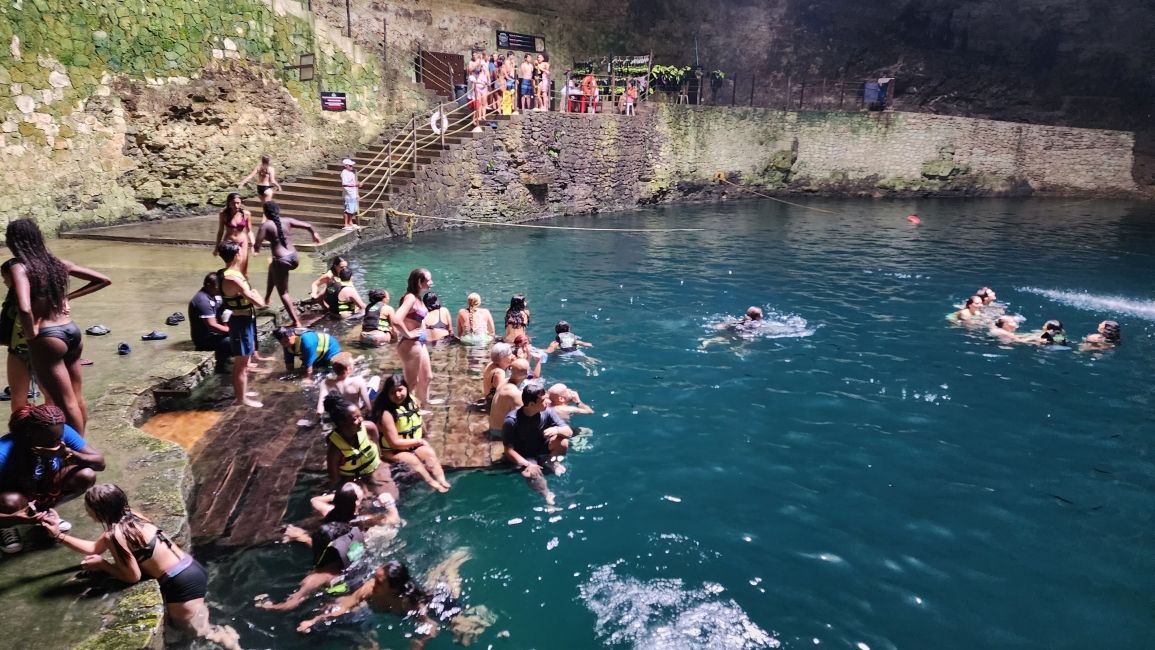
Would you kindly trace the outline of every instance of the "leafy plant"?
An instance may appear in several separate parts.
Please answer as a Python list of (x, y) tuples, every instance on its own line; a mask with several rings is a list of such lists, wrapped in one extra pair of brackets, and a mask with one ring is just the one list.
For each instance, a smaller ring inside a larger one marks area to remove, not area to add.
[(721, 70), (715, 69), (710, 73), (711, 79), (720, 81), (725, 78), (725, 73)]

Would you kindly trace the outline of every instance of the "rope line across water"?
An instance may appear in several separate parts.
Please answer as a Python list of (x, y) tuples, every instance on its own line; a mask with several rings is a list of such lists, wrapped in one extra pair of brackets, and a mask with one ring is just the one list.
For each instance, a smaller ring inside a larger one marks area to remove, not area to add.
[(795, 203), (765, 194), (737, 184), (730, 181), (726, 178), (725, 172), (719, 171), (715, 177), (716, 181), (730, 185), (737, 188), (751, 193), (761, 197), (796, 207), (828, 214), (840, 214), (837, 212)]
[(601, 228), (554, 226), (534, 224), (495, 222), (462, 218), (440, 217), (410, 213), (389, 209), (388, 214), (412, 219), (419, 218), (451, 222), (498, 226), (541, 229), (605, 232), (652, 233), (691, 232), (700, 232), (707, 229), (701, 228), (667, 228), (647, 229), (625, 228)]

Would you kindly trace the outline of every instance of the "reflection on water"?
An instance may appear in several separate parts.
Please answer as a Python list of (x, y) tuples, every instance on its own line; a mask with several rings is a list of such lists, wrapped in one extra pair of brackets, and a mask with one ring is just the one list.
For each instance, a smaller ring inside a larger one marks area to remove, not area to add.
[[(499, 322), (512, 293), (528, 294), (534, 343), (547, 345), (560, 318), (594, 346), (598, 376), (577, 363), (547, 363), (546, 380), (566, 382), (597, 410), (573, 423), (592, 429), (586, 450), (572, 454), (566, 476), (549, 478), (563, 510), (547, 514), (519, 477), (497, 470), (454, 473), (448, 496), (407, 486), (400, 509), (407, 522), (386, 552), (422, 572), (467, 545), (473, 557), (462, 569), (467, 602), (488, 607), (500, 618), (478, 641), (480, 647), (718, 647), (979, 648), (1103, 648), (1145, 650), (1155, 646), (1151, 492), (1155, 466), (1151, 445), (1153, 334), (1149, 309), (1155, 278), (1155, 217), (1149, 204), (995, 201), (815, 202), (835, 216), (767, 203), (685, 206), (561, 221), (567, 225), (710, 228), (702, 233), (623, 234), (483, 229), (421, 234), (411, 242), (371, 244), (351, 253), (360, 287), (382, 286), (399, 296), (411, 267), (429, 267), (443, 303), (454, 311), (476, 290)], [(274, 544), (220, 557), (211, 564), (213, 604), (221, 618), (232, 618), (249, 647), (405, 646), (405, 625), (376, 616), (302, 640), (292, 629), (307, 612), (277, 617), (252, 608), (252, 595), (289, 593), (308, 565), (307, 551)], [(1108, 317), (1122, 323), (1125, 345), (1109, 354), (1050, 353), (1029, 346), (1001, 347), (983, 331), (952, 327), (942, 316), (981, 286), (990, 286), (1030, 330), (1056, 317), (1077, 337)], [(723, 341), (701, 353), (707, 321), (763, 304), (786, 337)], [(322, 477), (305, 474), (294, 488), (289, 520), (299, 520)], [(373, 353), (365, 362), (378, 372), (396, 369), (393, 357)], [(439, 636), (426, 647), (452, 648), (452, 640)], [(904, 221), (914, 211), (924, 220), (917, 228)]]

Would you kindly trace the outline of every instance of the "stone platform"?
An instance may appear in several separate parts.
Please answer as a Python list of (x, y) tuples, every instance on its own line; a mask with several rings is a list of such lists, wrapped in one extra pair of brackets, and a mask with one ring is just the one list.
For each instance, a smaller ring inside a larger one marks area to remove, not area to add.
[[(132, 243), (209, 247), (213, 246), (218, 224), (217, 216), (203, 216), (128, 223), (67, 231), (59, 236), (63, 239), (109, 241)], [(294, 245), (299, 251), (306, 252), (326, 251), (349, 245), (356, 237), (356, 233), (342, 230), (337, 226), (326, 224), (313, 224), (322, 240), (320, 244), (314, 244), (306, 232), (297, 231), (294, 237)], [(259, 206), (254, 215), (254, 228), (259, 224)], [(266, 250), (263, 244), (262, 251)]]
[[(280, 348), (266, 348), (264, 354), (274, 358), (264, 366), (273, 368), (272, 374), (252, 379), (251, 389), (260, 393), (264, 408), (226, 406), (219, 418), (189, 450), (195, 485), (190, 505), (192, 536), (199, 547), (245, 547), (279, 539), (292, 490), (300, 477), (325, 475), (326, 440), (315, 411), (317, 388), (303, 387), (301, 381), (277, 379), (283, 371)], [(488, 439), (488, 416), (470, 406), (481, 395), (480, 360), (470, 358), (470, 349), (455, 344), (431, 349), (435, 379), (431, 394), (446, 403), (428, 407), (434, 412), (424, 418), (427, 439), (448, 471), (489, 467), (501, 458), (502, 443)], [(369, 375), (399, 371), (400, 365), (392, 346), (364, 351), (351, 342), (360, 331), (357, 325), (348, 328), (321, 321), (316, 329), (346, 330), (346, 334), (337, 334), (343, 348), (366, 356), (357, 366)], [(427, 489), (420, 482), (401, 481), (401, 508), (404, 512), (405, 491)], [(179, 412), (165, 416), (179, 419)]]

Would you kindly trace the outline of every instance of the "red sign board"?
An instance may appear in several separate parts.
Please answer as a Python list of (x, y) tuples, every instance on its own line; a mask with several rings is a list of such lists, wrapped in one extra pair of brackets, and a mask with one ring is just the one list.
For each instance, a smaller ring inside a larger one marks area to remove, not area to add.
[(323, 111), (337, 111), (339, 112), (347, 110), (347, 98), (345, 93), (333, 92), (321, 92), (321, 106)]

